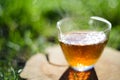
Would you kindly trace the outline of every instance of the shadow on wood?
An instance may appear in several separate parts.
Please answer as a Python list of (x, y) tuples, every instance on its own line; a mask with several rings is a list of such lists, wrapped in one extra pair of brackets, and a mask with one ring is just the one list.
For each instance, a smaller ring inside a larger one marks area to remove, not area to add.
[(96, 73), (94, 68), (88, 71), (84, 72), (82, 72), (76, 71), (69, 67), (60, 78), (59, 80), (98, 80)]

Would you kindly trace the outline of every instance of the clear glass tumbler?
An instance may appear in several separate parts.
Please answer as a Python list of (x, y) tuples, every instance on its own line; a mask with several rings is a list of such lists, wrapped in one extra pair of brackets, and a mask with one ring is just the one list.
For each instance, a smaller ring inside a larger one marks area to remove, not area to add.
[(77, 17), (65, 18), (57, 22), (57, 28), (59, 32), (58, 39), (63, 52), (65, 57), (67, 61), (70, 66), (71, 67), (75, 70), (80, 71), (86, 71), (92, 69), (94, 65), (97, 61), (101, 55), (103, 50), (107, 43), (109, 36), (109, 34), (111, 30), (111, 23), (107, 20), (103, 18), (95, 16), (93, 16), (89, 18)]

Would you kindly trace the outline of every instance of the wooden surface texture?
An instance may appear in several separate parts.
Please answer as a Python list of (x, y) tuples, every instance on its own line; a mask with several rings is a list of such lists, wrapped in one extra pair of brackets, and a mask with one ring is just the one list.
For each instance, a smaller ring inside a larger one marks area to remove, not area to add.
[[(34, 56), (33, 56), (27, 61), (25, 66), (23, 70), (20, 75), (21, 77), (26, 79), (29, 80), (59, 80), (60, 78), (65, 72), (68, 68), (68, 65), (64, 57), (60, 47), (58, 46), (54, 46), (50, 47), (46, 49), (46, 53), (49, 53), (46, 55), (42, 53), (35, 54)], [(98, 80), (120, 80), (120, 52), (115, 50), (111, 48), (106, 47), (105, 50), (104, 50), (102, 55), (98, 61), (95, 65), (95, 70), (97, 74), (98, 78)]]

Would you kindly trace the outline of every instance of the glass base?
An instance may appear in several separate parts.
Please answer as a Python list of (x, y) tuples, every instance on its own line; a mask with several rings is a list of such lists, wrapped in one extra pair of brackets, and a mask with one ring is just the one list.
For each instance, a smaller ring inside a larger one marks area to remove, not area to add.
[(77, 71), (84, 72), (82, 71), (87, 71), (93, 68), (93, 65), (89, 66), (85, 66), (73, 67), (72, 68)]

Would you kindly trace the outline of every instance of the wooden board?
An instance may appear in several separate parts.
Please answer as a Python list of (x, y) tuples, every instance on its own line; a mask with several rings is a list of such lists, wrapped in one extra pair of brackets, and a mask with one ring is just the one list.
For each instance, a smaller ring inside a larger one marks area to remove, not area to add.
[[(46, 49), (47, 54), (48, 52), (47, 56), (41, 53), (36, 54), (29, 59), (26, 64), (23, 70), (20, 75), (21, 77), (26, 79), (29, 80), (59, 80), (60, 78), (63, 74), (68, 68), (68, 65), (65, 59), (59, 46), (53, 46)], [(102, 55), (98, 61), (95, 65), (95, 69), (99, 80), (120, 80), (120, 52), (115, 50), (111, 48), (106, 47)]]

